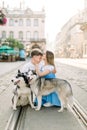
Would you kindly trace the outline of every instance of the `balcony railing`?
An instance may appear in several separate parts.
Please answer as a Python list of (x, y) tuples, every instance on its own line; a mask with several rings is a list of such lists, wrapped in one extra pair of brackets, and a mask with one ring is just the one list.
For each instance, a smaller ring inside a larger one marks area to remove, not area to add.
[(39, 39), (41, 38), (34, 39), (36, 38), (29, 38), (31, 39), (28, 41), (32, 42), (37, 42), (44, 41), (45, 43), (46, 39), (45, 38)]

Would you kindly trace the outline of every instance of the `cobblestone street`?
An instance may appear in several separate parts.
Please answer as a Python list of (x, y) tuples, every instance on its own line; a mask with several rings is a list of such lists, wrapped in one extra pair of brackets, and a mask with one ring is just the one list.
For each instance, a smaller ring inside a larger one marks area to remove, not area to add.
[(83, 60), (82, 58), (82, 61), (80, 60), (75, 61), (77, 60), (64, 60), (66, 61), (62, 60), (63, 61), (59, 60), (59, 62), (57, 59), (56, 63), (58, 64), (56, 64), (57, 68), (57, 77), (62, 78), (68, 80), (71, 84), (73, 90), (74, 96), (84, 108), (87, 112), (87, 99), (86, 101), (87, 95), (87, 60)]
[(12, 63), (0, 63), (0, 73), (1, 71), (0, 76), (0, 130), (4, 130), (7, 122), (12, 112), (11, 105), (12, 92), (12, 88), (13, 84), (12, 86), (11, 80), (15, 75), (17, 72), (18, 68), (20, 68), (24, 62), (16, 62)]
[[(86, 101), (87, 97), (87, 69), (81, 68), (80, 68), (73, 66), (62, 63), (58, 61), (56, 61), (57, 72), (57, 76), (58, 78), (62, 78), (67, 80), (69, 81), (71, 85), (73, 90), (74, 96), (84, 108), (87, 112), (87, 99)], [(20, 63), (20, 67), (18, 64), (17, 69), (15, 68), (14, 71), (11, 72), (7, 74), (2, 77), (0, 77), (0, 130), (4, 130), (9, 117), (10, 117), (10, 116), (12, 112), (11, 104), (12, 92), (12, 85), (11, 81), (12, 77), (14, 77), (17, 72), (18, 71), (16, 70), (22, 66)], [(79, 128), (78, 125), (77, 128)]]

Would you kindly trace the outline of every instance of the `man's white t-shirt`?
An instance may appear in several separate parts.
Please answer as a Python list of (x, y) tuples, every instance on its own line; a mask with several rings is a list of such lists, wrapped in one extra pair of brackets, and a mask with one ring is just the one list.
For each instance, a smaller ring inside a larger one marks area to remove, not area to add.
[[(25, 64), (21, 70), (21, 72), (23, 72), (24, 73), (29, 71), (30, 70), (35, 70), (35, 66), (32, 62), (31, 60), (26, 64)], [(42, 65), (43, 67), (42, 60), (39, 64), (39, 69), (41, 69)]]

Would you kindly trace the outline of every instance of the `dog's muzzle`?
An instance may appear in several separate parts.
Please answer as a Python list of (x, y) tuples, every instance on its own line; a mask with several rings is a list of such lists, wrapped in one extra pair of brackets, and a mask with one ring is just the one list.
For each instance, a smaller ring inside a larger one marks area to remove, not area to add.
[(13, 84), (16, 85), (20, 82), (20, 80), (18, 80), (14, 82), (14, 80), (10, 80), (15, 83)]
[(28, 76), (28, 82), (31, 82), (33, 78), (29, 78)]

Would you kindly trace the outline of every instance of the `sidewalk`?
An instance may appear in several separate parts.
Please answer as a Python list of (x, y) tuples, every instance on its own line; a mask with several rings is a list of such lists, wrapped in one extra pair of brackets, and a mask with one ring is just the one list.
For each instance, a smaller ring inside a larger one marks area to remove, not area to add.
[(87, 59), (76, 59), (62, 58), (56, 58), (55, 61), (59, 61), (61, 63), (73, 66), (85, 69), (87, 69)]
[(7, 73), (11, 73), (10, 72), (18, 67), (26, 62), (27, 61), (20, 61), (16, 62), (0, 62), (0, 76), (2, 76)]

